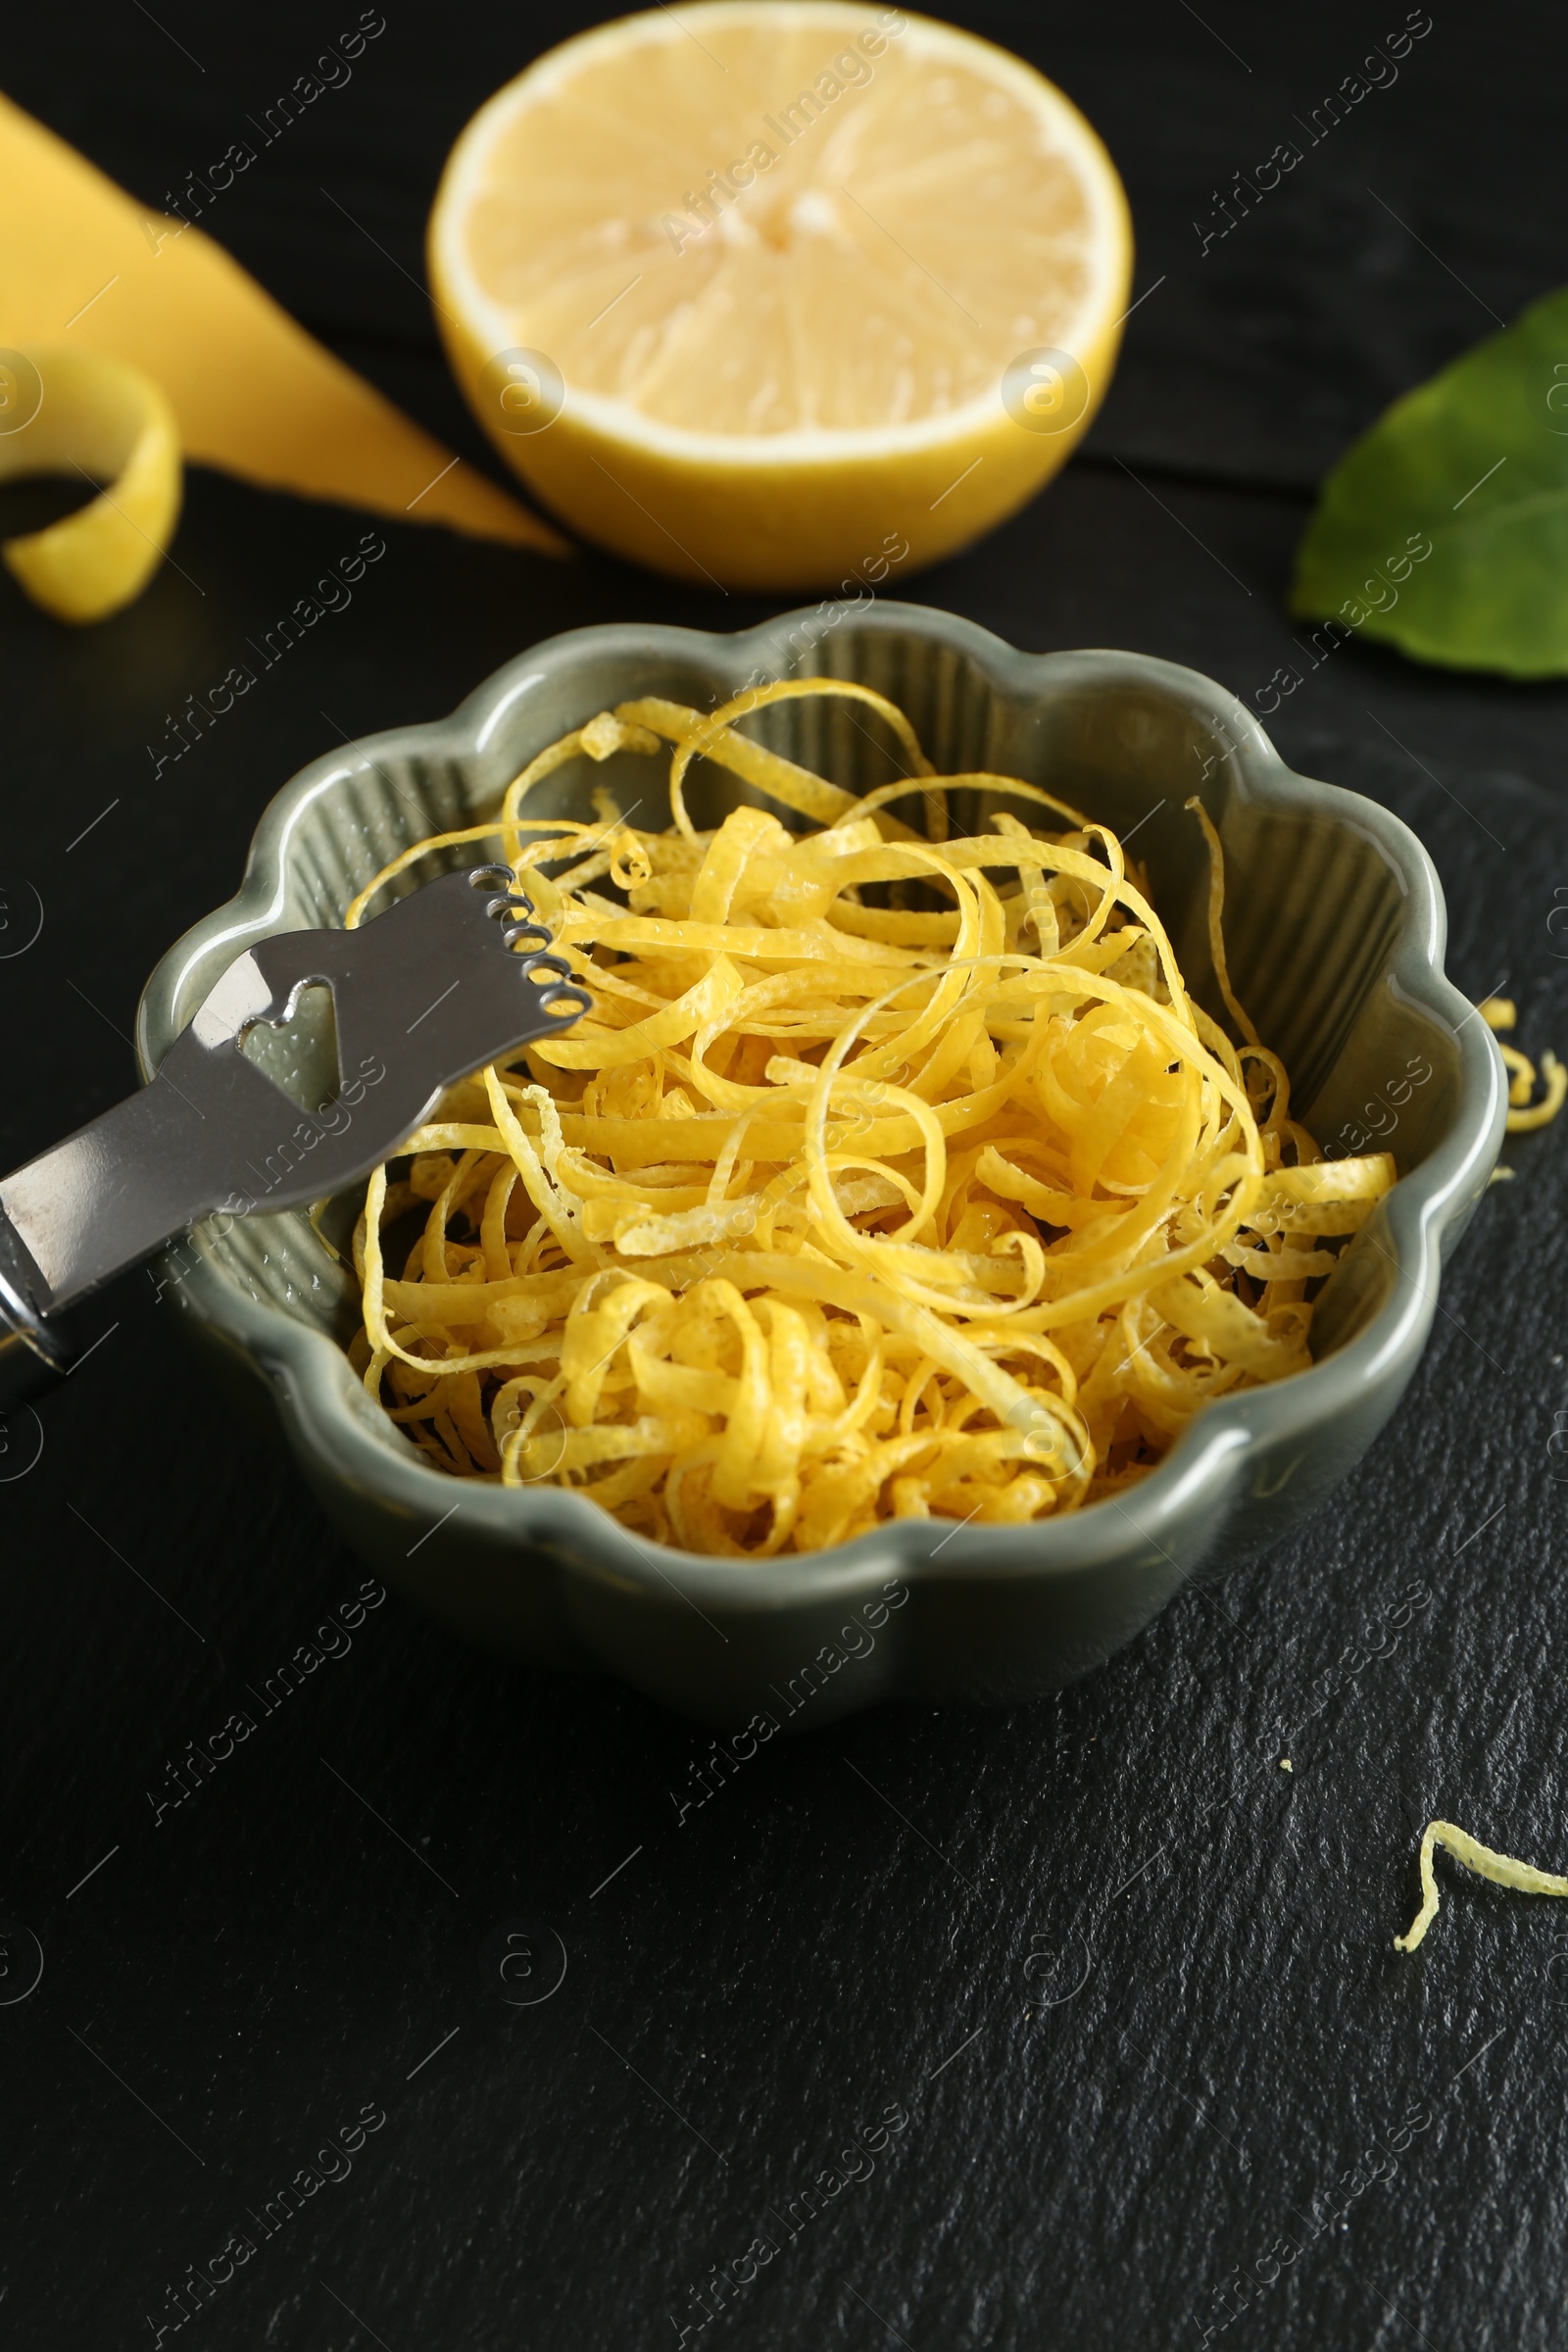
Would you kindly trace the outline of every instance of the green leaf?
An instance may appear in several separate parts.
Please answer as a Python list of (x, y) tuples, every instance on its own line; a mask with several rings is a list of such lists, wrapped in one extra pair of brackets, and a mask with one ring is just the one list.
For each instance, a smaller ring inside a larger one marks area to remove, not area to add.
[(1536, 302), (1512, 326), (1487, 339), (1393, 405), (1330, 474), (1298, 553), (1289, 610), (1299, 618), (1332, 619), (1426, 662), (1530, 679), (1568, 674), (1568, 292), (1566, 288)]

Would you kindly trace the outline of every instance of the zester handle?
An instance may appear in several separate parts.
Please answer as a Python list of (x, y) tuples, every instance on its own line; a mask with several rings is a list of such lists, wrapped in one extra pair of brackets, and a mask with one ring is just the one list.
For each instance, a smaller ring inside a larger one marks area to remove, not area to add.
[(37, 1271), (8, 1219), (0, 1212), (0, 1413), (46, 1391), (71, 1370), (79, 1348), (69, 1318), (47, 1315), (33, 1301), (42, 1287)]

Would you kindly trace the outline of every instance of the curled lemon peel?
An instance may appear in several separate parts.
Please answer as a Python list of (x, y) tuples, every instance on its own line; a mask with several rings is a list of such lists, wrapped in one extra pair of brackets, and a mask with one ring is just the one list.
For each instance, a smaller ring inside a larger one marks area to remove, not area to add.
[[(1218, 930), (1224, 860), (1210, 832), (1213, 961), (1240, 1042), (1192, 1002), (1165, 930), (1111, 832), (1043, 787), (986, 772), (936, 775), (904, 712), (869, 690), (826, 678), (753, 689), (708, 713), (652, 695), (600, 714), (538, 753), (506, 789), (496, 819), (413, 844), (358, 894), (349, 921), (420, 858), (496, 838), (592, 1008), (575, 1027), (454, 1087), (395, 1162), (372, 1176), (353, 1249), (365, 1322), (350, 1353), (368, 1388), (430, 1462), (453, 1476), (573, 1488), (639, 1534), (711, 1555), (756, 1558), (823, 1548), (904, 1517), (1005, 1526), (1069, 1511), (1135, 1486), (1210, 1399), (1306, 1368), (1314, 1288), (1396, 1179), (1388, 1153), (1329, 1161), (1290, 1111), (1289, 1079), (1233, 996)], [(858, 796), (744, 732), (752, 713), (806, 694), (836, 698), (886, 723), (906, 779)], [(654, 831), (596, 786), (597, 823), (526, 815), (527, 794), (574, 758), (668, 754), (673, 826)], [(752, 793), (712, 830), (699, 830), (682, 792), (699, 759), (729, 769)], [(923, 794), (924, 836), (895, 811)]]
[[(1548, 1049), (1541, 1056), (1540, 1077), (1544, 1089), (1539, 1101), (1534, 1100), (1539, 1075), (1534, 1061), (1517, 1048), (1503, 1043), (1498, 1049), (1509, 1076), (1508, 1101), (1505, 1128), (1508, 1133), (1536, 1132), (1557, 1116), (1568, 1097), (1568, 1070)], [(1493, 1033), (1507, 1032), (1516, 1026), (1517, 1010), (1511, 999), (1488, 998), (1477, 1007)]]
[(1554, 1875), (1485, 1846), (1456, 1825), (1436, 1819), (1428, 1824), (1420, 1845), (1419, 1864), (1423, 1901), (1407, 1935), (1393, 1938), (1395, 1948), (1408, 1953), (1418, 1948), (1440, 1907), (1440, 1894), (1433, 1867), (1433, 1850), (1440, 1845), (1472, 1872), (1499, 1886), (1525, 1892), (1561, 1896), (1568, 1895), (1568, 1877)]
[(1218, 832), (1200, 798), (1193, 796), (1184, 805), (1197, 818), (1205, 839), (1209, 857), (1209, 881), (1207, 917), (1210, 951), (1216, 982), (1227, 1009), (1249, 1045), (1259, 1049), (1261, 1041), (1250, 1018), (1236, 997), (1230, 979), (1222, 926), (1224, 896), (1224, 860)]
[[(1507, 1132), (1517, 1133), (1534, 1131), (1545, 1125), (1555, 1118), (1568, 1095), (1568, 1070), (1548, 1049), (1542, 1056), (1541, 1076), (1544, 1083), (1544, 1093), (1539, 1102), (1531, 1102), (1529, 1099), (1534, 1090), (1536, 1072), (1527, 1062), (1523, 1074), (1527, 1089), (1523, 1102), (1510, 1108), (1506, 1120)], [(1515, 1102), (1513, 1091), (1510, 1087), (1510, 1101)]]
[(6, 355), (0, 373), (0, 482), (52, 473), (105, 485), (89, 503), (46, 528), (0, 543), (0, 555), (30, 600), (64, 621), (79, 624), (103, 619), (137, 597), (161, 562), (178, 521), (182, 484), (180, 449), (172, 409), (161, 389), (138, 370), (98, 351), (41, 350)]

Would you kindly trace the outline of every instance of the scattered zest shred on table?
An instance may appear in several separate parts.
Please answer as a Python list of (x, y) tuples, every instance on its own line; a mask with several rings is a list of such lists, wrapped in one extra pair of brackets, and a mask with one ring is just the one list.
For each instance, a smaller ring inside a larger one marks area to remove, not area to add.
[(1411, 1952), (1420, 1944), (1439, 1908), (1440, 1899), (1432, 1859), (1435, 1846), (1441, 1845), (1468, 1869), (1497, 1885), (1531, 1893), (1568, 1896), (1568, 1877), (1556, 1876), (1485, 1846), (1454, 1824), (1436, 1819), (1428, 1824), (1421, 1844), (1419, 1860), (1423, 1903), (1406, 1936), (1394, 1937), (1395, 1949)]
[[(1503, 1043), (1499, 1049), (1510, 1079), (1506, 1128), (1509, 1133), (1530, 1132), (1544, 1126), (1556, 1117), (1568, 1094), (1568, 1070), (1548, 1049), (1542, 1055), (1541, 1076), (1545, 1090), (1540, 1102), (1532, 1102), (1537, 1084), (1537, 1065), (1519, 1049)], [(1513, 1030), (1518, 1015), (1512, 1000), (1488, 997), (1478, 1006), (1482, 1016), (1494, 1033)]]

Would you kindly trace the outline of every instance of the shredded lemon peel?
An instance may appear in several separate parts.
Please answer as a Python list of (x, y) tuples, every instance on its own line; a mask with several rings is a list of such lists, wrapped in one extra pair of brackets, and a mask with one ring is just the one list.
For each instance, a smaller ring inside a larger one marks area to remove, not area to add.
[(1546, 1873), (1534, 1866), (1489, 1848), (1454, 1824), (1436, 1819), (1428, 1824), (1420, 1846), (1419, 1865), (1423, 1901), (1407, 1935), (1393, 1938), (1395, 1948), (1408, 1953), (1418, 1948), (1440, 1908), (1440, 1894), (1433, 1867), (1433, 1850), (1440, 1845), (1471, 1872), (1504, 1887), (1530, 1893), (1568, 1896), (1568, 1877)]
[[(592, 1007), (573, 1029), (455, 1086), (393, 1164), (373, 1173), (353, 1247), (365, 1323), (350, 1352), (367, 1388), (433, 1465), (454, 1476), (574, 1488), (637, 1534), (711, 1555), (759, 1558), (824, 1547), (903, 1517), (1011, 1525), (1068, 1511), (1135, 1486), (1210, 1399), (1306, 1368), (1314, 1289), (1396, 1177), (1389, 1153), (1329, 1161), (1290, 1110), (1289, 1079), (1235, 999), (1223, 952), (1223, 854), (1207, 818), (1211, 963), (1240, 1044), (1191, 998), (1168, 938), (1114, 832), (1038, 785), (987, 772), (936, 775), (904, 712), (871, 689), (824, 678), (755, 688), (707, 713), (652, 695), (602, 713), (540, 752), (507, 788), (495, 819), (412, 845), (349, 907), (349, 927), (420, 857), (495, 839)], [(840, 697), (885, 722), (906, 777), (856, 796), (741, 731), (753, 711), (807, 695)], [(597, 823), (524, 814), (527, 794), (572, 759), (620, 753), (668, 755), (671, 828), (654, 831), (596, 787)], [(804, 827), (750, 802), (700, 830), (685, 797), (700, 761), (725, 770)], [(952, 829), (976, 794), (1011, 803), (973, 837)], [(917, 834), (894, 810), (919, 794), (928, 830)]]
[[(1534, 1100), (1538, 1079), (1536, 1064), (1521, 1050), (1503, 1043), (1498, 1048), (1509, 1076), (1507, 1133), (1532, 1132), (1544, 1127), (1556, 1117), (1568, 1096), (1568, 1069), (1549, 1049), (1542, 1054), (1540, 1074), (1544, 1090), (1539, 1102)], [(1511, 1031), (1516, 1024), (1517, 1008), (1512, 1000), (1489, 997), (1477, 1007), (1493, 1033)]]

